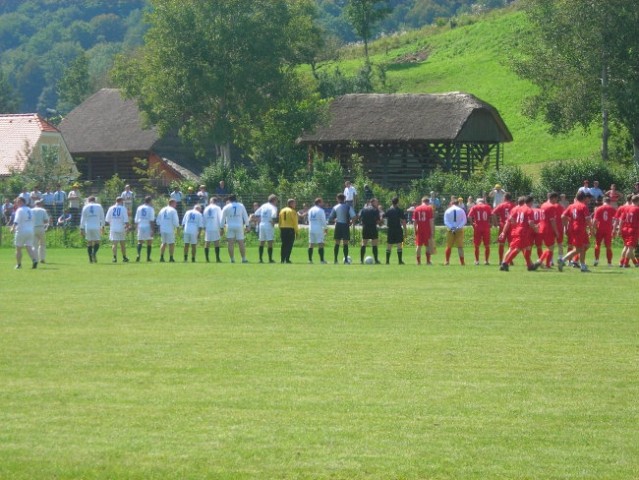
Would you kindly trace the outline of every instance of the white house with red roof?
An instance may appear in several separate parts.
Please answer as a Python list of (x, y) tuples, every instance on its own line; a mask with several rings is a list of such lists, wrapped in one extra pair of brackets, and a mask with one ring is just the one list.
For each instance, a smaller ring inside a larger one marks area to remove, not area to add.
[(27, 114), (0, 114), (0, 177), (8, 176), (14, 173), (21, 173), (31, 159), (42, 159), (44, 152), (52, 152), (56, 153), (61, 172), (67, 169), (70, 174), (77, 174), (76, 166), (60, 131), (54, 126), (35, 113)]

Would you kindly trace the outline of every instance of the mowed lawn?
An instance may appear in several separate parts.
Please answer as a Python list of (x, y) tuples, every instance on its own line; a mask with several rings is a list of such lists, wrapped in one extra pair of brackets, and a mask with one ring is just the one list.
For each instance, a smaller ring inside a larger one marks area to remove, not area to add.
[(320, 479), (635, 479), (639, 477), (639, 326), (637, 311), (638, 269), (599, 268), (587, 275), (575, 270), (528, 273), (519, 263), (506, 274), (493, 266), (442, 267), (442, 248), (433, 267), (416, 267), (410, 247), (406, 266), (390, 265), (306, 265), (304, 248), (295, 248), (293, 265), (258, 265), (256, 248), (249, 251), (250, 264), (204, 264), (201, 251), (198, 264), (110, 264), (108, 250), (102, 247), (99, 264), (90, 266), (82, 249), (51, 249), (47, 266), (14, 272), (12, 249), (0, 249), (0, 479), (244, 479), (297, 478)]

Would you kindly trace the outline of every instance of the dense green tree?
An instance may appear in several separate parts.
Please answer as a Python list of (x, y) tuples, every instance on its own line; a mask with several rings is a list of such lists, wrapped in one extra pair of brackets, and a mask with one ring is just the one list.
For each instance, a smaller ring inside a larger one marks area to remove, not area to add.
[(230, 0), (223, 2), (203, 2), (195, 0), (152, 0), (153, 9), (148, 16), (150, 27), (145, 38), (146, 42), (139, 55), (131, 59), (119, 59), (114, 72), (114, 80), (131, 97), (135, 97), (150, 121), (164, 131), (177, 126), (184, 137), (203, 144), (205, 140), (215, 142), (224, 161), (231, 162), (231, 143), (245, 146), (251, 130), (259, 126), (263, 115), (285, 98), (297, 82), (294, 68), (308, 56), (308, 48), (302, 48), (305, 38), (312, 38), (302, 26), (311, 24), (306, 19), (312, 6), (309, 1), (259, 0)]
[(370, 63), (369, 59), (368, 44), (373, 35), (374, 29), (378, 23), (392, 11), (388, 4), (388, 0), (349, 0), (345, 8), (345, 14), (359, 37), (363, 39), (366, 64)]
[(89, 74), (89, 64), (87, 56), (81, 53), (66, 71), (58, 84), (58, 99), (57, 110), (60, 112), (68, 112), (78, 105), (89, 96), (91, 92)]
[(15, 92), (9, 83), (3, 71), (0, 68), (0, 113), (17, 113), (18, 111), (19, 102)]
[(629, 131), (633, 138), (635, 163), (639, 166), (639, 11), (634, 0), (527, 0), (526, 4), (534, 35), (531, 40), (521, 47), (521, 56), (514, 61), (516, 71), (523, 77), (531, 80), (540, 87), (538, 94), (532, 96), (528, 104), (528, 111), (531, 115), (544, 117), (550, 125), (553, 132), (564, 132), (579, 126), (587, 129), (601, 117), (604, 124), (604, 141), (602, 150), (605, 156), (608, 113)]

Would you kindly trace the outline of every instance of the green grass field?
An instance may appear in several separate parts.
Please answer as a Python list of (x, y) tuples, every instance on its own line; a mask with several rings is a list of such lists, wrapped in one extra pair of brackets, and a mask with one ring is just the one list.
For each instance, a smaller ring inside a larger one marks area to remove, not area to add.
[[(505, 274), (495, 267), (441, 266), (443, 249), (435, 256), (436, 266), (416, 268), (410, 247), (406, 266), (377, 266), (306, 265), (304, 248), (295, 248), (293, 265), (225, 264), (110, 264), (107, 248), (100, 250), (100, 264), (90, 266), (83, 249), (52, 249), (41, 269), (13, 271), (13, 251), (0, 249), (0, 479), (121, 479), (180, 478), (249, 479), (279, 478), (370, 479), (635, 479), (639, 477), (638, 383), (639, 337), (635, 300), (639, 271), (599, 268), (592, 273), (546, 271), (530, 273), (518, 265)], [(251, 248), (249, 258), (255, 262), (258, 252)]]

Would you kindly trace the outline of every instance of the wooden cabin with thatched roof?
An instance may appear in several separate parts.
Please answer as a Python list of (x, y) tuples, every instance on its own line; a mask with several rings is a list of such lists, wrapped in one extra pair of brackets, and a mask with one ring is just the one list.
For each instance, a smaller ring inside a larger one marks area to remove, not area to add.
[(151, 168), (158, 173), (157, 183), (161, 186), (169, 185), (172, 180), (192, 179), (197, 181), (197, 176), (192, 170), (197, 161), (193, 147), (185, 144), (175, 135), (160, 136), (156, 128), (146, 128), (142, 123), (140, 110), (134, 100), (124, 99), (118, 89), (105, 88), (94, 94), (73, 110), (64, 118), (59, 127), (71, 153), (76, 161), (82, 180), (93, 181), (97, 186), (117, 173), (119, 177), (135, 185), (140, 177), (138, 159), (146, 160)]
[(350, 94), (336, 98), (330, 105), (326, 121), (311, 132), (305, 132), (298, 138), (297, 143), (309, 146), (309, 160), (318, 152), (325, 158), (335, 158), (347, 167), (354, 154), (362, 157), (364, 170), (371, 179), (384, 186), (395, 187), (406, 185), (412, 180), (421, 178), (438, 168), (464, 175), (468, 175), (489, 165), (499, 168), (503, 158), (503, 143), (512, 141), (512, 136), (496, 109), (487, 103), (468, 93), (453, 92), (442, 94)]

